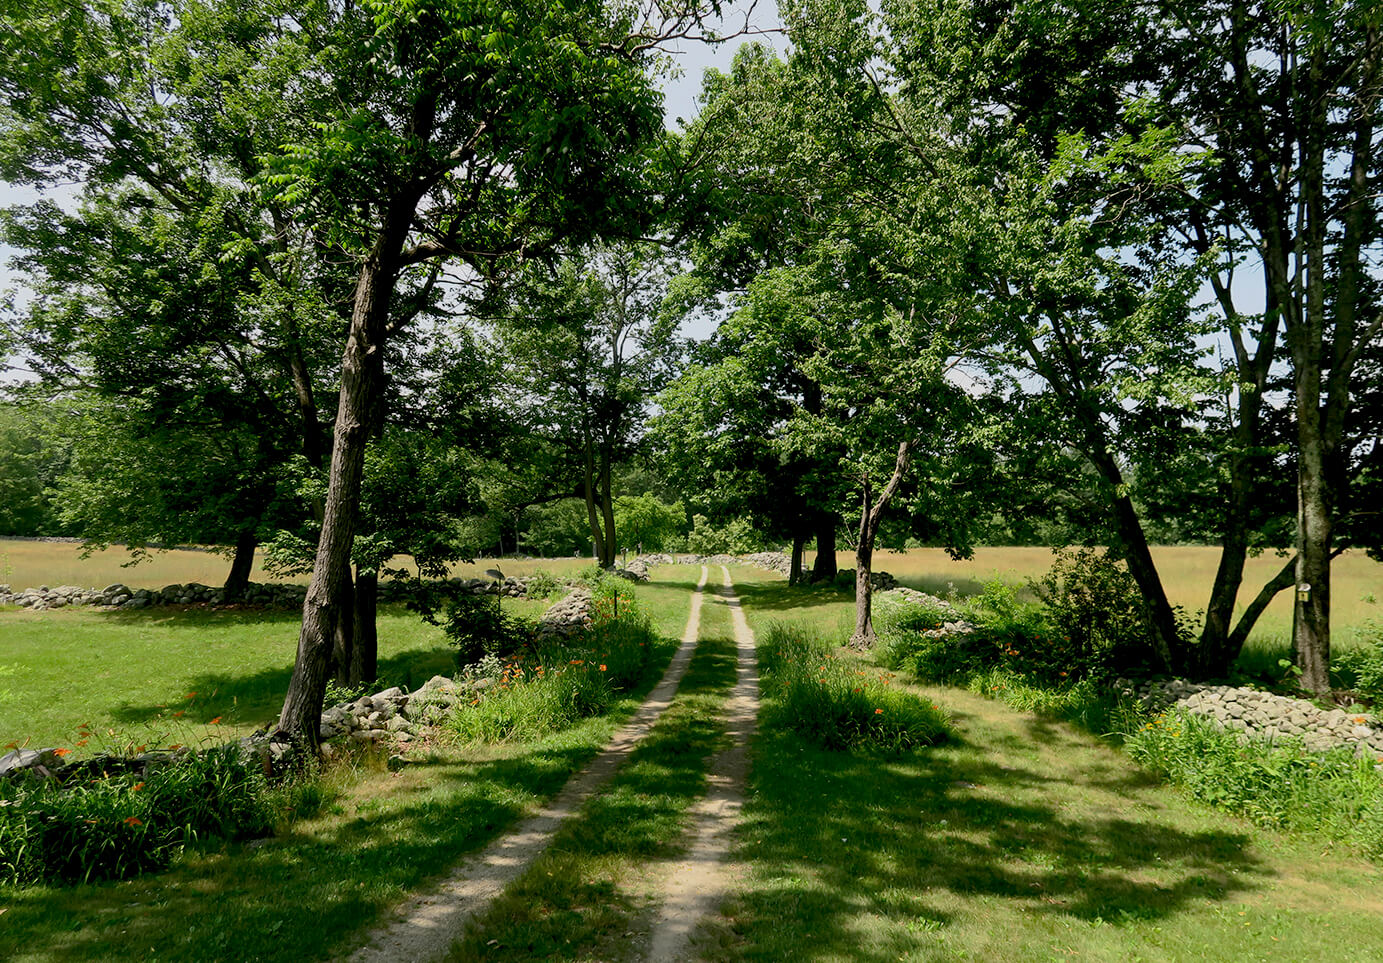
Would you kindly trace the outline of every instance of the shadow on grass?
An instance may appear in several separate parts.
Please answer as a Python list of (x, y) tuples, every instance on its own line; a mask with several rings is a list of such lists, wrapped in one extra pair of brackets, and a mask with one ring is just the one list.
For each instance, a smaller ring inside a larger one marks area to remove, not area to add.
[[(206, 673), (194, 676), (190, 684), (197, 697), (179, 705), (164, 704), (124, 705), (111, 709), (109, 714), (118, 721), (132, 726), (168, 718), (174, 712), (182, 713), (178, 718), (188, 723), (207, 723), (217, 717), (258, 724), (276, 718), (291, 679), (293, 668), (290, 664), (244, 673)], [(456, 670), (454, 652), (448, 648), (414, 648), (380, 659), (378, 665), (378, 683), (371, 687), (372, 692), (393, 684), (415, 689), (436, 674), (452, 675)]]
[(675, 858), (683, 846), (683, 816), (688, 806), (706, 791), (706, 759), (725, 744), (725, 732), (715, 712), (735, 679), (735, 645), (729, 638), (702, 640), (674, 701), (605, 790), (595, 797), (557, 834), (547, 852), (470, 927), (448, 961), (523, 961), (539, 959), (624, 959), (630, 955), (633, 934), (648, 929), (635, 899), (616, 885), (641, 860)]
[[(375, 773), (362, 800), (294, 830), (284, 836), (257, 843), (230, 846), (181, 859), (168, 873), (117, 883), (64, 888), (0, 889), (6, 912), (0, 935), (0, 960), (95, 961), (124, 958), (176, 961), (297, 961), (346, 957), (389, 908), (410, 892), (427, 886), (464, 856), (482, 849), (528, 812), (535, 801), (552, 796), (596, 754), (618, 720), (590, 720), (534, 744), (472, 749), (466, 755), (451, 751), (397, 774)], [(621, 718), (632, 712), (663, 671), (676, 644), (663, 638), (640, 686), (621, 701)]]
[[(389, 808), (361, 806), (356, 816), (327, 829), (319, 828), (269, 840), (253, 848), (237, 846), (182, 861), (166, 875), (117, 884), (5, 892), (7, 935), (41, 942), (43, 960), (103, 960), (121, 957), (178, 960), (306, 960), (323, 958), (325, 950), (354, 948), (344, 937), (375, 920), (393, 901), (448, 869), (460, 857), (481, 848), (522, 815), (533, 798), (552, 794), (596, 751), (593, 744), (530, 747), (508, 758), (478, 763), (447, 763), (431, 766), (427, 783), (396, 791)], [(16, 959), (23, 948), (0, 935), (0, 958)]]
[(811, 618), (815, 609), (853, 602), (854, 597), (853, 586), (847, 589), (838, 588), (830, 584), (790, 586), (786, 581), (776, 580), (763, 582), (737, 582), (734, 590), (748, 610), (776, 613), (792, 612), (796, 617)]
[[(1199, 900), (1229, 900), (1267, 874), (1244, 834), (1224, 831), (1185, 831), (1144, 808), (1135, 822), (1111, 807), (1092, 815), (1061, 801), (1071, 791), (1070, 774), (1048, 772), (1034, 760), (1033, 746), (1042, 743), (1059, 754), (1069, 734), (1039, 720), (1006, 736), (1013, 744), (1004, 746), (992, 726), (983, 732), (983, 747), (959, 741), (887, 762), (820, 750), (790, 733), (766, 729), (756, 747), (754, 779), (739, 856), (758, 864), (757, 882), (727, 907), (730, 930), (721, 933), (711, 958), (896, 960), (900, 954), (935, 945), (918, 933), (946, 931), (960, 912), (989, 919), (991, 906), (1009, 904), (996, 914), (1067, 915), (1087, 921), (1165, 918)], [(1094, 761), (1081, 783), (1120, 793), (1148, 784), (1143, 778)], [(872, 939), (862, 938), (862, 920), (883, 916), (891, 925), (874, 927)], [(1010, 766), (994, 759), (1025, 759)], [(966, 715), (953, 713), (963, 729)]]

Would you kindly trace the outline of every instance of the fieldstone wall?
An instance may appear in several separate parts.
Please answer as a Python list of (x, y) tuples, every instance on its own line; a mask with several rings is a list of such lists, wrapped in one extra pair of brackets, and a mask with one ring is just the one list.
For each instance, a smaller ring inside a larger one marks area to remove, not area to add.
[[(196, 583), (174, 584), (158, 589), (132, 589), (118, 582), (102, 589), (66, 585), (53, 588), (43, 586), (15, 591), (10, 585), (0, 584), (0, 605), (17, 605), (37, 611), (81, 605), (111, 608), (134, 609), (163, 605), (225, 605), (225, 595), (223, 589)], [(239, 604), (291, 607), (302, 607), (307, 586), (291, 583), (264, 583), (250, 582)], [(473, 594), (496, 594), (508, 597), (527, 597), (530, 577), (508, 577), (503, 580), (454, 578), (448, 581), (463, 591)], [(386, 602), (406, 600), (413, 583), (405, 580), (391, 580), (379, 584), (379, 601)]]
[(1383, 758), (1383, 728), (1373, 716), (1337, 709), (1325, 710), (1308, 701), (1247, 688), (1194, 683), (1182, 680), (1151, 681), (1135, 683), (1120, 679), (1117, 685), (1122, 694), (1140, 701), (1146, 708), (1155, 711), (1177, 708), (1213, 720), (1224, 728), (1241, 732), (1250, 737), (1274, 741), (1286, 738), (1300, 739), (1307, 750), (1320, 751), (1345, 746)]

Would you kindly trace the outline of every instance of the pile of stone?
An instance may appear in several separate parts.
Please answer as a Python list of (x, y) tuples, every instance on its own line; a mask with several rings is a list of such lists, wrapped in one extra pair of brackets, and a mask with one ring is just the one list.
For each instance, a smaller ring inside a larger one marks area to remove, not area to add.
[(667, 565), (674, 564), (678, 561), (673, 555), (662, 553), (655, 553), (641, 556), (639, 558), (648, 565)]
[(894, 587), (879, 592), (875, 601), (884, 606), (895, 605), (924, 607), (938, 612), (943, 621), (938, 627), (920, 632), (921, 636), (927, 638), (941, 638), (954, 635), (967, 635), (976, 631), (978, 627), (963, 618), (958, 610), (950, 603), (945, 600), (920, 591), (905, 587)]
[[(403, 748), (419, 737), (424, 727), (440, 723), (457, 703), (475, 698), (476, 694), (493, 683), (487, 678), (455, 680), (436, 675), (411, 695), (398, 686), (329, 707), (321, 715), (319, 735), (324, 756), (334, 756), (343, 740), (382, 748)], [(15, 750), (0, 758), (0, 777), (11, 777), (23, 773), (65, 784), (70, 780), (103, 775), (127, 774), (144, 778), (152, 768), (174, 763), (189, 750), (155, 750), (131, 756), (100, 755), (67, 763), (63, 762), (57, 748)], [(267, 773), (282, 771), (295, 748), (285, 733), (263, 730), (238, 741), (243, 750), (259, 760)]]
[(649, 581), (648, 564), (643, 558), (636, 558), (625, 566), (615, 570), (615, 575), (633, 582), (640, 583)]
[(1345, 746), (1383, 758), (1383, 726), (1372, 716), (1337, 708), (1326, 710), (1304, 700), (1241, 687), (1203, 684), (1174, 679), (1133, 683), (1123, 680), (1117, 683), (1120, 693), (1139, 702), (1153, 712), (1176, 708), (1213, 720), (1224, 728), (1241, 732), (1247, 736), (1272, 741), (1288, 738), (1300, 739), (1306, 750), (1319, 751)]
[(540, 637), (556, 637), (568, 638), (586, 631), (592, 625), (593, 609), (593, 602), (590, 590), (578, 587), (570, 591), (567, 596), (550, 606), (538, 622), (537, 632)]

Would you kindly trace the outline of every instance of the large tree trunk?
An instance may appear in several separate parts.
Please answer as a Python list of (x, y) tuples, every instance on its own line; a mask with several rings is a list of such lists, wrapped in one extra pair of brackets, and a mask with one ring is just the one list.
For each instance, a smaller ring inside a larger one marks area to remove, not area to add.
[(248, 586), (254, 562), (255, 551), (257, 546), (257, 538), (253, 529), (245, 529), (240, 532), (237, 538), (231, 569), (223, 586), (223, 597), (226, 602), (236, 602), (242, 598)]
[(789, 579), (789, 585), (797, 585), (803, 580), (803, 568), (802, 561), (804, 547), (808, 537), (804, 534), (797, 534), (793, 536), (792, 543)]
[(614, 566), (618, 550), (617, 535), (613, 507), (613, 491), (611, 462), (609, 452), (602, 451), (600, 461), (600, 480), (599, 503), (605, 532), (604, 537), (606, 556), (602, 558), (600, 563), (603, 568), (610, 568)]
[(378, 649), (377, 617), (378, 597), (378, 573), (373, 571), (363, 571), (357, 568), (355, 581), (354, 604), (354, 634), (349, 684), (373, 683), (377, 677)]
[(400, 266), (400, 255), (407, 236), (417, 199), (396, 199), (386, 213), (384, 226), (359, 275), (347, 342), (344, 350), (340, 394), (327, 493), (312, 577), (307, 590), (294, 672), (279, 721), (280, 728), (315, 749), (318, 743), (320, 714), (338, 628), (343, 617), (341, 586), (349, 582), (352, 545), (358, 508), (366, 444), (383, 387), (385, 338), (390, 300)]
[(834, 581), (838, 571), (836, 556), (836, 533), (837, 521), (835, 513), (824, 511), (818, 515), (816, 534), (817, 553), (812, 567), (811, 580), (814, 583)]
[(598, 492), (595, 476), (594, 457), (588, 442), (584, 454), (583, 493), (593, 545), (593, 556), (598, 566), (605, 567), (606, 546), (598, 501)]
[(353, 684), (351, 669), (355, 656), (355, 592), (348, 567), (344, 579), (337, 587), (337, 611), (341, 614), (335, 624), (331, 660), (332, 674), (338, 685), (347, 686)]
[(1189, 667), (1189, 656), (1178, 629), (1176, 617), (1168, 599), (1135, 507), (1129, 495), (1122, 473), (1113, 457), (1104, 448), (1096, 448), (1088, 455), (1115, 493), (1113, 508), (1126, 563), (1148, 606), (1153, 634), (1152, 642), (1160, 660), (1169, 673), (1185, 672)]
[(903, 442), (899, 447), (893, 474), (875, 504), (871, 505), (871, 486), (867, 471), (863, 476), (863, 502), (856, 556), (856, 628), (848, 643), (855, 648), (871, 648), (877, 638), (872, 625), (872, 555), (874, 543), (885, 511), (901, 483), (910, 463), (912, 442)]

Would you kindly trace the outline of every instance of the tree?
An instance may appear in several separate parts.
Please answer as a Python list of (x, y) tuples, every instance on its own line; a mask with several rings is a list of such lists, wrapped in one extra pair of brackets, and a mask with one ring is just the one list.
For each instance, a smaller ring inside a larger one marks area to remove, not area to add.
[[(342, 369), (328, 490), (292, 680), (279, 726), (314, 746), (334, 631), (343, 614), (335, 587), (347, 572), (357, 516), (366, 446), (383, 385), (385, 353), (399, 312), (393, 311), (400, 283), (416, 277), (426, 289), (446, 261), (461, 263), (475, 280), (498, 277), (500, 263), (582, 241), (622, 220), (631, 234), (642, 216), (638, 152), (654, 141), (659, 129), (658, 100), (646, 73), (657, 37), (594, 1), (552, 5), (541, 0), (489, 7), (374, 1), (341, 9), (334, 36), (318, 50), (317, 75), (335, 78), (350, 94), (319, 114), (316, 134), (289, 146), (276, 159), (266, 180), (279, 186), (279, 197), (338, 242), (358, 267)], [(337, 51), (343, 47), (370, 50), (371, 57), (344, 62)]]
[(556, 481), (557, 492), (576, 491), (584, 499), (596, 560), (604, 567), (612, 566), (619, 547), (615, 508), (615, 465), (635, 452), (648, 400), (668, 379), (681, 351), (674, 318), (661, 309), (671, 267), (655, 248), (626, 246), (580, 252), (559, 261), (553, 271), (535, 267), (526, 282), (513, 288), (494, 311), (496, 337), (508, 361), (516, 420), (544, 445), (565, 455), (563, 476), (577, 479), (573, 487)]
[[(1307, 689), (1328, 689), (1329, 557), (1339, 549), (1332, 530), (1347, 485), (1349, 398), (1361, 357), (1380, 332), (1380, 321), (1366, 313), (1375, 280), (1366, 253), (1378, 243), (1369, 179), (1376, 174), (1379, 24), (1372, 5), (1306, 2), (1088, 0), (1075, 4), (978, 5), (936, 1), (899, 8), (887, 25), (900, 50), (900, 87), (954, 107), (954, 133), (1004, 206), (994, 214), (996, 235), (1019, 241), (990, 274), (995, 299), (1013, 311), (1012, 331), (1051, 332), (1025, 349), (1031, 366), (1045, 379), (1110, 490), (1132, 570), (1151, 602), (1164, 656), (1176, 670), (1216, 675), (1228, 669), (1266, 601), (1294, 581), (1311, 586), (1298, 606), (1295, 647)], [(1180, 642), (1149, 556), (1120, 458), (1121, 437), (1107, 432), (1112, 396), (1131, 400), (1151, 423), (1183, 439), (1211, 439), (1221, 559), (1198, 643)], [(1297, 556), (1249, 602), (1235, 624), (1245, 556), (1263, 536), (1261, 505), (1274, 467), (1271, 382), (1280, 360), (1291, 365), (1298, 481)], [(1099, 329), (1119, 338), (1123, 357), (1145, 344), (1157, 349), (1141, 378), (1107, 378), (1108, 335), (1094, 345), (1078, 329), (1058, 335), (1053, 316), (1070, 317), (1068, 285), (1084, 277), (1111, 278), (1128, 306), (1106, 308)], [(1204, 325), (1195, 323), (1176, 287), (1207, 280), (1215, 301)], [(1216, 337), (1225, 346), (1226, 364), (1175, 356), (1167, 349), (1194, 344)], [(1243, 310), (1243, 265), (1260, 274), (1264, 311)], [(1045, 220), (1057, 229), (1011, 230)], [(1049, 211), (1030, 219), (1034, 195)], [(1037, 180), (1012, 176), (1026, 166)], [(1224, 397), (1220, 411), (1203, 404)], [(1042, 265), (1065, 262), (1059, 274)]]
[[(263, 168), (259, 156), (307, 125), (313, 109), (279, 111), (280, 101), (305, 66), (305, 31), (288, 26), (271, 5), (123, 0), (76, 17), (64, 4), (26, 4), (7, 19), (0, 41), (0, 107), (7, 123), (0, 144), (0, 173), (10, 181), (43, 185), (72, 180), (80, 183), (80, 207), (70, 212), (46, 202), (5, 212), (0, 224), (6, 242), (23, 251), (14, 264), (28, 273), (34, 299), (12, 324), (19, 344), (51, 393), (83, 392), (102, 398), (150, 439), (120, 453), (123, 468), (156, 477), (168, 499), (133, 499), (118, 519), (108, 510), (131, 489), (131, 477), (91, 457), (87, 478), (73, 480), (94, 539), (186, 541), (213, 538), (240, 547), (226, 587), (232, 594), (243, 584), (260, 530), (274, 528), (282, 491), (309, 469), (324, 470), (325, 434), (316, 401), (341, 319), (331, 303), (340, 281), (329, 260), (318, 258), (314, 237), (252, 183)], [(189, 512), (179, 487), (221, 506), (221, 525), (208, 525), (212, 511)], [(203, 459), (166, 456), (178, 447), (197, 452), (195, 438), (209, 439), (209, 452), (235, 452)], [(170, 447), (141, 468), (138, 456), (156, 443)]]

